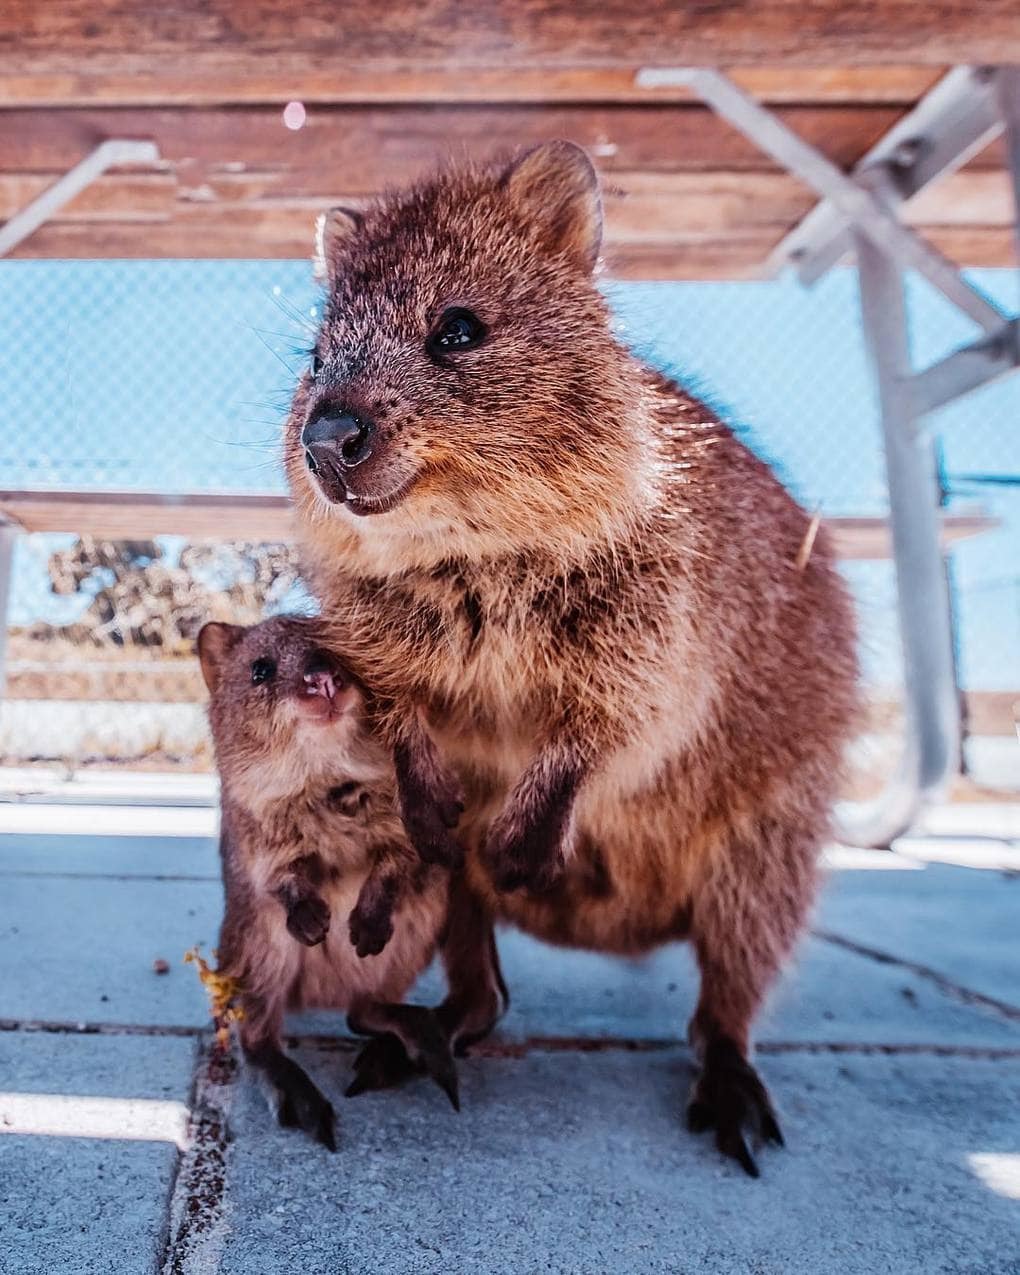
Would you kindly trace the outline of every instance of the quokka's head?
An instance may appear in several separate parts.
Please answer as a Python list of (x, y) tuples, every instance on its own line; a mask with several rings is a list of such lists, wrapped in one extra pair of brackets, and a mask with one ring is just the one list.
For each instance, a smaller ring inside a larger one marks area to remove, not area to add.
[(302, 789), (322, 764), (335, 768), (347, 753), (358, 752), (365, 722), (365, 695), (340, 658), (323, 645), (319, 625), (311, 618), (278, 616), (249, 627), (216, 622), (207, 623), (198, 634), (197, 651), (209, 695), (209, 717), (222, 778), (256, 804), (258, 795), (271, 796)]
[(300, 381), (287, 427), (286, 462), (298, 508), (322, 529), (324, 518), (336, 518), (363, 540), (393, 535), (481, 549), (523, 547), (557, 533), (582, 537), (626, 509), (641, 444), (633, 425), (636, 392), (626, 356), (612, 337), (606, 305), (592, 280), (601, 242), (601, 205), (596, 174), (586, 154), (572, 143), (551, 141), (511, 161), (486, 168), (455, 167), (410, 190), (381, 200), (363, 213), (336, 209), (319, 221), (317, 268), (328, 292), (311, 365)]

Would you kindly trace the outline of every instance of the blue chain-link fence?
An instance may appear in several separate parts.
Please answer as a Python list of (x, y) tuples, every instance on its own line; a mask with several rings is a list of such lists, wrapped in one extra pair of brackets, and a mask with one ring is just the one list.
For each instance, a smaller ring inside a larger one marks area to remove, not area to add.
[[(305, 262), (0, 262), (0, 487), (195, 491), (284, 492), (278, 454), (280, 426), (294, 381), (314, 336), (320, 297)], [(706, 396), (778, 470), (806, 506), (828, 515), (884, 515), (887, 503), (875, 404), (865, 361), (853, 272), (835, 271), (811, 291), (792, 283), (611, 284), (606, 287), (624, 340)], [(8, 664), (10, 694), (0, 719), (0, 754), (14, 755), (18, 707), (44, 697), (76, 704), (89, 694), (192, 708), (198, 684), (169, 661), (165, 633), (110, 649), (82, 635), (80, 619), (125, 569), (125, 562), (74, 566), (74, 536), (26, 536), (18, 544), (9, 619), (13, 632)], [(1020, 472), (1020, 375), (977, 392), (931, 421), (941, 438), (949, 508), (979, 506), (1001, 519), (1001, 527), (960, 545), (953, 556), (962, 684), (973, 690), (1010, 691), (1020, 686), (1020, 488), (1010, 483)], [(891, 695), (900, 678), (891, 564), (847, 563), (862, 615), (862, 649), (869, 680)], [(918, 281), (910, 289), (912, 336), (918, 362), (926, 363), (973, 337), (966, 321)], [(163, 590), (172, 600), (196, 572), (196, 556), (179, 541), (163, 538), (153, 547), (140, 546), (140, 590)], [(84, 679), (71, 665), (115, 659), (120, 670), (137, 663), (145, 675)], [(1016, 280), (1012, 273), (979, 273), (981, 286), (1015, 310)], [(242, 587), (253, 560), (242, 552), (219, 564), (218, 582)]]

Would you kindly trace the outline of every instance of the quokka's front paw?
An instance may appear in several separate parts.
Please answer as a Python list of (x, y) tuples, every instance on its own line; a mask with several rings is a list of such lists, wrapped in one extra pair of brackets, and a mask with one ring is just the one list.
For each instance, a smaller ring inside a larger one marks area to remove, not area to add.
[(309, 895), (298, 899), (288, 907), (286, 924), (288, 932), (305, 946), (315, 946), (325, 941), (330, 925), (330, 911), (328, 905), (318, 895)]
[(463, 850), (451, 831), (456, 828), (464, 808), (464, 794), (459, 778), (440, 763), (432, 748), (398, 749), (396, 755), (401, 813), (409, 840), (423, 862), (458, 868), (463, 860)]
[(351, 943), (360, 958), (377, 955), (383, 951), (393, 934), (393, 901), (391, 897), (376, 895), (368, 900), (360, 899), (349, 918), (348, 926)]
[(566, 830), (564, 820), (555, 812), (536, 819), (520, 819), (513, 811), (501, 814), (491, 827), (483, 851), (484, 858), (496, 889), (504, 894), (523, 888), (532, 893), (542, 893), (553, 888), (561, 878), (564, 867)]
[(453, 800), (436, 802), (426, 799), (403, 811), (403, 819), (407, 835), (413, 847), (423, 862), (453, 868), (459, 867), (463, 859), (463, 851), (452, 831), (456, 826), (463, 809), (463, 803)]

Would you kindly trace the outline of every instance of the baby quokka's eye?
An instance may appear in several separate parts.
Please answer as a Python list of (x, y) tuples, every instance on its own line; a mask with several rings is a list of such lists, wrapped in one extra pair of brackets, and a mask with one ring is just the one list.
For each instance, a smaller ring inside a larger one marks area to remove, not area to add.
[(314, 350), (311, 356), (311, 363), (310, 368), (312, 379), (316, 379), (319, 375), (324, 365), (324, 359)]
[(251, 663), (251, 683), (257, 685), (270, 681), (276, 674), (277, 666), (275, 661), (267, 657), (259, 657)]
[(426, 344), (428, 352), (435, 356), (445, 356), (473, 349), (480, 345), (487, 334), (486, 328), (479, 318), (469, 310), (461, 307), (456, 307), (445, 311), (428, 337)]

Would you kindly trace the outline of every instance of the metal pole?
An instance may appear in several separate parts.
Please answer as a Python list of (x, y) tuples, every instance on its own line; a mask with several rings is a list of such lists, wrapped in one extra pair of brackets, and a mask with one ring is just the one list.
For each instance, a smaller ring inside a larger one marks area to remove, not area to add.
[(14, 546), (19, 528), (14, 524), (0, 520), (0, 699), (4, 694), (6, 676), (6, 656), (8, 625), (8, 608), (12, 581)]
[(1020, 262), (1020, 66), (999, 67), (997, 79), (999, 106), (1005, 126), (1008, 171), (1011, 177), (1016, 212), (1014, 226), (1016, 237), (1018, 260)]
[(946, 784), (959, 772), (961, 747), (960, 703), (956, 682), (948, 582), (939, 536), (939, 485), (932, 439), (918, 425), (913, 389), (902, 269), (864, 233), (855, 234), (865, 341), (878, 392), (890, 502), (890, 514), (897, 585), (899, 626), (904, 657), (907, 725), (905, 749), (898, 772), (878, 800), (837, 811), (837, 836), (851, 845), (885, 846), (908, 828), (923, 803), (941, 797)]

